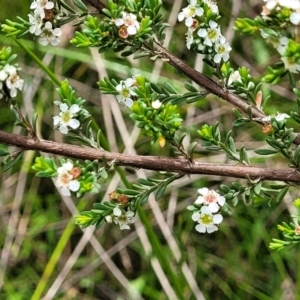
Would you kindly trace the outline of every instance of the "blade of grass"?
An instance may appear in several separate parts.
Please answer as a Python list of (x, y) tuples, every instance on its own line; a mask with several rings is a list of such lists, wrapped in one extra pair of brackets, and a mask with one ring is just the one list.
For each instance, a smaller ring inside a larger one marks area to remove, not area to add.
[[(41, 299), (41, 297), (45, 289), (48, 282), (51, 277), (54, 270), (62, 254), (62, 253), (66, 246), (76, 226), (73, 218), (71, 218), (61, 236), (48, 262), (33, 294), (31, 298), (31, 300), (37, 300)], [(84, 208), (82, 206), (86, 204), (86, 202), (84, 201), (80, 201), (78, 205), (80, 211)]]

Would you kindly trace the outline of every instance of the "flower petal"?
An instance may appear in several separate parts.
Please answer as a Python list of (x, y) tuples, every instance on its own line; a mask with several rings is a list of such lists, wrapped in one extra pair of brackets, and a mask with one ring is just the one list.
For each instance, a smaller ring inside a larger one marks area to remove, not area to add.
[(60, 191), (63, 196), (71, 196), (70, 190), (69, 189), (65, 187), (61, 187)]
[(68, 129), (66, 125), (62, 124), (59, 128), (60, 132), (64, 134), (68, 134)]
[(72, 106), (71, 104), (70, 111), (73, 115), (74, 114), (80, 111), (80, 109), (79, 105), (75, 104), (73, 104)]
[(126, 224), (122, 224), (120, 227), (120, 230), (129, 229), (130, 229), (129, 225), (125, 223)]
[(197, 212), (192, 215), (192, 220), (196, 222), (198, 222), (200, 218), (200, 213)]
[(218, 204), (216, 203), (210, 203), (208, 206), (212, 213), (214, 213), (220, 210), (218, 209), (220, 208)]
[(80, 187), (80, 185), (79, 181), (75, 180), (72, 180), (69, 184), (69, 189), (74, 192), (78, 191)]
[(114, 217), (115, 216), (117, 216), (118, 217), (122, 215), (122, 212), (120, 208), (119, 207), (115, 207), (113, 210)]
[(213, 216), (213, 222), (216, 224), (220, 224), (223, 220), (223, 216), (221, 214), (217, 214)]
[(214, 225), (211, 225), (207, 226), (207, 232), (210, 233), (211, 233), (218, 230), (218, 227)]
[(53, 122), (54, 126), (56, 126), (60, 123), (60, 119), (62, 119), (58, 116), (54, 116), (56, 117), (53, 117)]
[(195, 228), (198, 232), (203, 233), (207, 232), (206, 231), (206, 226), (202, 224), (199, 224), (195, 226)]
[(76, 119), (71, 119), (68, 125), (72, 128), (75, 129), (76, 129), (80, 126), (80, 122)]

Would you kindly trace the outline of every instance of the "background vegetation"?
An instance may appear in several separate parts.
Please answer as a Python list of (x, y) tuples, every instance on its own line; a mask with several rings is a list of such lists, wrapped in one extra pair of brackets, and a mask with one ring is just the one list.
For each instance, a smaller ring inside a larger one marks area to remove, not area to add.
[[(175, 182), (157, 203), (152, 197), (141, 217), (146, 227), (137, 221), (131, 231), (120, 231), (118, 226), (106, 225), (95, 232), (92, 227), (83, 231), (73, 223), (75, 214), (106, 198), (118, 185), (123, 186), (119, 173), (110, 172), (108, 180), (102, 183), (101, 193), (94, 195), (88, 195), (81, 199), (62, 198), (56, 190), (52, 181), (35, 177), (31, 165), (38, 153), (27, 151), (15, 167), (4, 174), (0, 169), (0, 299), (140, 299), (172, 299), (172, 292), (169, 287), (178, 285), (185, 299), (296, 299), (300, 287), (299, 258), (297, 249), (277, 253), (269, 250), (268, 245), (272, 238), (279, 237), (275, 224), (288, 220), (293, 208), (291, 202), (299, 195), (287, 194), (283, 203), (255, 207), (251, 204), (240, 202), (231, 215), (226, 216), (218, 232), (204, 235), (195, 231), (190, 212), (184, 209), (197, 198), (197, 189), (205, 186), (217, 189), (222, 182), (231, 182), (235, 179), (212, 176), (195, 176), (185, 177)], [(68, 42), (76, 29), (69, 24), (63, 27), (64, 33), (59, 47), (44, 47), (26, 37), (21, 42), (32, 51), (63, 80), (67, 78), (79, 96), (87, 99), (87, 107), (108, 140), (112, 151), (146, 155), (167, 155), (174, 150), (166, 146), (163, 150), (157, 145), (149, 146), (149, 140), (141, 136), (126, 112), (121, 110), (114, 97), (100, 95), (96, 82), (106, 76), (112, 77), (118, 80), (128, 78), (136, 68), (154, 82), (161, 83), (169, 80), (178, 90), (183, 89), (184, 76), (160, 61), (154, 62), (146, 58), (135, 61), (130, 58), (124, 59), (111, 52), (99, 55), (96, 49), (77, 49)], [(30, 116), (34, 111), (38, 111), (39, 137), (63, 142), (62, 134), (52, 131), (53, 101), (58, 99), (55, 86), (49, 79), (13, 40), (0, 34), (0, 46), (11, 46), (18, 58), (25, 84), (23, 95), (16, 98), (24, 113)], [(222, 17), (223, 33), (232, 45), (231, 62), (237, 66), (246, 66), (258, 80), (264, 73), (267, 65), (275, 60), (274, 54), (262, 38), (243, 36), (233, 30), (234, 19), (238, 16), (253, 17), (260, 12), (261, 1), (219, 0), (218, 4)], [(224, 131), (228, 131), (234, 119), (230, 105), (212, 95), (192, 105), (182, 105), (181, 110), (188, 133), (186, 144), (197, 136), (196, 132), (203, 123), (212, 124), (220, 120)], [(165, 20), (170, 23), (165, 44), (175, 54), (208, 75), (210, 71), (202, 62), (202, 56), (193, 54), (185, 48), (185, 26), (177, 22), (177, 15), (186, 2), (179, 0), (165, 0), (164, 5)], [(296, 107), (295, 97), (288, 88), (288, 83), (281, 86), (264, 85), (264, 93), (272, 95), (266, 113), (289, 112), (291, 106)], [(259, 126), (252, 123), (247, 127), (233, 131), (239, 146), (245, 145), (246, 149), (257, 149), (264, 146), (264, 136)], [(0, 11), (0, 22), (6, 19), (15, 20), (17, 15), (26, 19), (29, 12), (30, 1), (9, 0)], [(10, 132), (23, 133), (22, 128), (13, 126), (14, 117), (5, 101), (0, 101), (0, 129)], [(225, 163), (225, 155), (208, 153), (198, 144), (196, 158), (206, 162)], [(123, 174), (124, 179), (133, 183), (137, 177), (156, 176), (153, 172), (128, 168)], [(271, 162), (257, 160), (253, 151), (252, 163), (268, 166)], [(277, 159), (278, 168), (287, 166)], [(173, 275), (168, 270), (169, 263), (174, 270)]]

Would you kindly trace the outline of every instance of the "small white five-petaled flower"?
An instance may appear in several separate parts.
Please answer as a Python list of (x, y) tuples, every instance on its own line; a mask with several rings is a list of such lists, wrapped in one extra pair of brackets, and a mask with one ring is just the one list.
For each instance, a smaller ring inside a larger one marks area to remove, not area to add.
[(129, 78), (124, 81), (121, 81), (119, 85), (116, 86), (116, 90), (120, 93), (116, 97), (119, 103), (123, 103), (124, 104), (128, 107), (131, 107), (133, 104), (132, 96), (136, 96), (136, 94), (133, 90), (132, 87), (135, 82), (136, 81), (132, 78)]
[(59, 28), (52, 29), (52, 23), (48, 21), (47, 21), (42, 29), (39, 40), (39, 43), (42, 45), (48, 45), (48, 43), (51, 43), (51, 45), (56, 46), (60, 41), (58, 38), (62, 33), (61, 29)]
[(58, 176), (57, 177), (56, 184), (60, 190), (61, 194), (65, 196), (70, 196), (71, 194), (70, 190), (71, 191), (75, 192), (79, 190), (80, 186), (80, 184), (77, 180), (73, 180), (73, 176), (70, 171), (73, 169), (73, 165), (71, 162), (67, 162), (57, 169)]
[(197, 199), (196, 198), (195, 204), (201, 205), (202, 204), (208, 207), (211, 211), (213, 213), (217, 212), (225, 203), (225, 198), (217, 193), (217, 192), (213, 190), (209, 190), (208, 188), (204, 187), (205, 188), (198, 189), (198, 193), (200, 194)]
[(229, 53), (231, 50), (231, 48), (228, 42), (226, 44), (226, 39), (222, 35), (218, 43), (216, 43), (215, 48), (216, 55), (214, 57), (214, 62), (216, 63), (220, 63), (223, 58), (224, 63), (225, 62), (228, 61), (229, 57)]
[(138, 21), (136, 15), (135, 15), (131, 13), (122, 12), (122, 18), (117, 18), (115, 21), (115, 25), (118, 27), (120, 27), (124, 25), (126, 26), (127, 32), (130, 35), (135, 35), (138, 31), (140, 27), (140, 25)]
[(72, 129), (76, 129), (80, 126), (80, 122), (77, 119), (73, 118), (80, 111), (80, 107), (76, 104), (71, 105), (71, 107), (70, 107), (65, 103), (59, 105), (61, 111), (58, 116), (53, 117), (54, 126), (59, 126), (59, 129), (61, 133), (66, 134), (68, 133), (68, 127), (71, 127)]
[(204, 38), (204, 45), (210, 46), (210, 47), (220, 39), (221, 35), (220, 27), (215, 21), (211, 20), (209, 22), (209, 28), (201, 28), (197, 33), (200, 37)]
[(182, 10), (178, 15), (178, 19), (180, 22), (184, 20), (185, 18), (185, 24), (187, 27), (191, 27), (192, 26), (194, 22), (193, 18), (196, 16), (202, 16), (204, 12), (204, 9), (201, 7), (197, 6), (197, 0), (189, 0), (190, 4), (186, 7), (182, 9)]
[(194, 212), (192, 216), (192, 220), (199, 223), (195, 227), (196, 230), (201, 233), (205, 233), (206, 232), (211, 233), (218, 230), (218, 225), (222, 222), (223, 218), (221, 214), (214, 214), (208, 206), (202, 206), (199, 212)]
[(128, 224), (130, 224), (134, 223), (135, 219), (134, 216), (134, 212), (130, 211), (131, 210), (124, 212), (118, 206), (113, 209), (113, 214), (108, 216), (106, 216), (106, 220), (109, 224), (110, 223), (114, 220), (115, 224), (119, 225), (121, 230), (127, 229), (131, 229), (130, 228)]
[(22, 90), (24, 82), (24, 80), (20, 78), (20, 77), (17, 72), (18, 70), (17, 68), (11, 65), (7, 64), (6, 64), (2, 70), (0, 72), (0, 76), (1, 88), (3, 87), (3, 83), (5, 80), (6, 86), (10, 91), (10, 97), (16, 97), (17, 93), (17, 89)]

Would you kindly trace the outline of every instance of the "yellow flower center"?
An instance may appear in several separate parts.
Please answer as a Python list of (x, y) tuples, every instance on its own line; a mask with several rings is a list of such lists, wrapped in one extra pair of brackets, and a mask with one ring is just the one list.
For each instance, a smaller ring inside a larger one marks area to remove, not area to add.
[(206, 214), (202, 214), (200, 217), (200, 223), (204, 224), (205, 225), (209, 225), (213, 223), (213, 220), (212, 215)]

